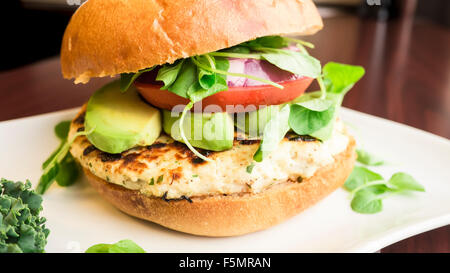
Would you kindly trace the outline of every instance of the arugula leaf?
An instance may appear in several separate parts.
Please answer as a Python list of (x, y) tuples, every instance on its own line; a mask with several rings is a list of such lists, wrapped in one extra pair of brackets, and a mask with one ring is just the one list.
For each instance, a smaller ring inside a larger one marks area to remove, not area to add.
[(314, 78), (318, 78), (321, 74), (321, 66), (319, 61), (313, 57), (307, 54), (301, 52), (297, 52), (288, 50), (279, 50), (271, 52), (272, 51), (261, 54), (262, 58), (266, 60), (279, 68), (290, 72), (299, 75)]
[(141, 247), (131, 240), (126, 239), (128, 240), (122, 240), (114, 244), (97, 244), (88, 248), (85, 252), (86, 253), (145, 253), (147, 252), (143, 249)]
[(360, 80), (365, 73), (364, 67), (359, 66), (347, 65), (334, 62), (329, 62), (323, 67), (323, 71), (325, 80), (325, 84), (328, 92), (340, 94), (344, 94), (350, 90), (356, 82)]
[(397, 187), (397, 189), (401, 190), (405, 190), (418, 191), (425, 192), (425, 191), (424, 187), (420, 184), (410, 175), (402, 172), (397, 172), (399, 173), (395, 173), (389, 180), (388, 183)]
[(67, 137), (69, 132), (71, 121), (62, 121), (55, 126), (54, 131), (56, 136), (62, 141), (64, 141)]
[(256, 162), (260, 162), (269, 154), (276, 149), (280, 142), (284, 137), (290, 128), (288, 122), (290, 110), (290, 105), (284, 105), (279, 111), (279, 112), (273, 115), (268, 123), (264, 127), (262, 139), (260, 145), (253, 158)]
[[(323, 100), (318, 99), (311, 103), (306, 102), (304, 103), (298, 103), (291, 105), (291, 109), (289, 117), (289, 125), (294, 131), (296, 133), (300, 135), (309, 135), (315, 132), (324, 127), (332, 121), (334, 116), (335, 109), (334, 105), (330, 105), (329, 101)], [(329, 108), (325, 108), (326, 105)]]
[(266, 36), (264, 37), (260, 37), (254, 40), (246, 42), (240, 45), (254, 48), (263, 47), (280, 49), (279, 48), (287, 47), (289, 45), (289, 41), (283, 37), (279, 36)]
[(205, 70), (200, 68), (198, 68), (199, 76), (198, 74), (199, 79), (198, 82), (201, 88), (207, 90), (211, 88), (217, 83), (217, 79), (216, 74)]
[(57, 149), (54, 151), (52, 153), (44, 162), (42, 165), (42, 169), (45, 169), (48, 165), (54, 158), (58, 153), (64, 145), (65, 143), (66, 142), (62, 141)]
[(384, 164), (384, 161), (378, 157), (362, 149), (358, 149), (356, 150), (357, 154), (357, 161), (365, 165), (372, 166), (379, 166)]
[(271, 105), (266, 107), (259, 109), (255, 111), (247, 112), (236, 113), (235, 126), (240, 130), (245, 132), (250, 138), (254, 138), (259, 137), (263, 134), (263, 131), (267, 123), (269, 122), (273, 115), (276, 115), (280, 109), (280, 105)]
[(55, 126), (54, 131), (56, 136), (62, 141), (58, 148), (54, 151), (52, 153), (46, 160), (42, 165), (42, 169), (45, 169), (55, 156), (61, 149), (64, 144), (64, 142), (67, 138), (69, 132), (70, 126), (71, 121), (62, 121)]
[[(228, 86), (226, 80), (226, 75), (219, 74), (213, 73), (214, 77), (214, 83), (208, 83), (206, 79), (202, 85), (201, 81), (202, 76), (204, 79), (207, 75), (204, 69), (198, 68), (199, 72), (199, 81), (195, 83), (188, 89), (187, 94), (188, 98), (194, 103), (200, 101), (205, 98), (219, 92), (223, 91), (228, 90)], [(229, 61), (224, 58), (215, 58), (214, 61), (215, 67), (220, 70), (227, 71), (229, 67)], [(209, 88), (208, 85), (212, 85)]]
[(56, 162), (48, 165), (52, 167), (47, 169), (49, 170), (44, 171), (43, 175), (41, 176), (37, 187), (36, 188), (36, 192), (40, 194), (42, 194), (46, 192), (56, 178), (60, 170), (60, 163), (56, 161)]
[(0, 179), (0, 253), (40, 253), (44, 252), (44, 248), (47, 243), (47, 239), (49, 232), (45, 225), (46, 219), (39, 215), (42, 210), (42, 197), (31, 190), (31, 184), (29, 180), (24, 183), (9, 181), (5, 179)]
[(357, 192), (351, 202), (351, 208), (355, 211), (361, 213), (367, 214), (371, 214), (376, 213), (381, 211), (383, 207), (382, 200), (382, 195), (380, 195), (368, 190), (362, 190)]
[[(56, 167), (47, 174), (41, 177), (41, 185), (51, 185), (52, 182), (56, 180), (59, 185), (64, 187), (72, 185), (76, 180), (79, 176), (79, 171), (78, 166), (71, 154), (67, 152), (67, 155), (58, 163)], [(55, 158), (61, 151), (66, 144), (69, 131), (70, 127), (70, 121), (62, 121), (56, 125), (54, 130), (56, 135), (62, 141), (60, 145), (42, 165), (42, 169), (45, 170), (48, 166)], [(45, 192), (48, 188), (39, 188), (38, 192)]]
[[(198, 82), (201, 87), (202, 88), (207, 90), (209, 89), (215, 85), (217, 81), (216, 73), (213, 72), (209, 70), (206, 70), (198, 66), (197, 65), (198, 75)], [(197, 60), (199, 62), (206, 66), (211, 68), (215, 68), (216, 66), (214, 59), (206, 54), (198, 57)], [(212, 61), (211, 62), (210, 64), (208, 60)]]
[(152, 71), (156, 66), (153, 67), (145, 69), (143, 69), (136, 73), (123, 73), (121, 74), (120, 85), (120, 89), (122, 92), (126, 92), (134, 81), (143, 73)]
[(181, 68), (175, 81), (168, 88), (168, 90), (182, 97), (187, 98), (188, 98), (187, 90), (198, 81), (197, 68), (194, 64), (190, 59), (186, 59)]
[(79, 176), (79, 170), (78, 165), (73, 157), (69, 152), (64, 158), (60, 164), (60, 165), (57, 176), (56, 175), (55, 179), (59, 186), (65, 187), (73, 185), (75, 183)]
[(189, 88), (187, 92), (187, 94), (190, 100), (195, 103), (196, 102), (200, 101), (205, 98), (219, 92), (227, 90), (228, 88), (226, 81), (223, 78), (219, 77), (217, 81), (211, 88), (207, 89), (202, 88), (199, 83), (196, 83)]
[(70, 173), (65, 173), (60, 175), (60, 180), (59, 182), (61, 186), (73, 184), (74, 180), (68, 180), (78, 176), (73, 173), (78, 171), (77, 167), (73, 168), (72, 162), (68, 159), (66, 159), (69, 153), (70, 147), (77, 137), (90, 134), (94, 129), (90, 130), (92, 131), (86, 132), (87, 131), (78, 132), (69, 140), (64, 141), (61, 147), (57, 153), (50, 158), (52, 158), (47, 164), (46, 162), (42, 175), (36, 188), (36, 192), (40, 194), (44, 194), (47, 189), (48, 189), (58, 176), (59, 172), (62, 170), (66, 171), (70, 170)]
[(168, 87), (174, 83), (177, 78), (182, 66), (183, 66), (184, 61), (183, 59), (181, 60), (177, 60), (174, 64), (162, 66), (159, 70), (156, 79), (158, 81), (164, 81), (164, 86), (160, 89), (164, 90), (168, 89)]
[(233, 46), (233, 47), (221, 50), (219, 52), (235, 53), (244, 54), (249, 54), (251, 51), (248, 47), (239, 45), (235, 46)]

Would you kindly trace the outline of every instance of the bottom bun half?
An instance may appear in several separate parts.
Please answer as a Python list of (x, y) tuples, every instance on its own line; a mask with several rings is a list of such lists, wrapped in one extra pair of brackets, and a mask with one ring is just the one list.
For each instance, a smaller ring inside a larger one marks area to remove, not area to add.
[(300, 182), (288, 182), (277, 185), (257, 194), (246, 194), (222, 196), (211, 196), (193, 197), (189, 200), (166, 201), (161, 198), (145, 196), (136, 190), (132, 190), (108, 182), (92, 174), (88, 169), (83, 168), (91, 185), (107, 200), (120, 210), (130, 215), (153, 222), (174, 230), (197, 235), (218, 237), (223, 236), (235, 236), (266, 229), (292, 217), (316, 203), (335, 190), (343, 185), (352, 170), (356, 158), (355, 147), (355, 142), (352, 137), (349, 145), (345, 151), (335, 156), (334, 163), (325, 166), (320, 169), (311, 177)]

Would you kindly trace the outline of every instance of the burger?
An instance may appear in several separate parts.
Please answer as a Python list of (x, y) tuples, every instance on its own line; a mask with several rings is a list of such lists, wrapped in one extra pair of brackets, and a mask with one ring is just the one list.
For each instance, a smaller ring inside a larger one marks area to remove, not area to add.
[[(205, 236), (234, 236), (266, 229), (298, 214), (343, 185), (355, 162), (355, 142), (338, 115), (344, 94), (364, 75), (364, 68), (331, 62), (323, 66), (307, 50), (314, 46), (298, 37), (314, 34), (324, 26), (314, 3), (309, 0), (220, 0), (216, 1), (200, 0), (165, 1), (147, 0), (88, 0), (76, 11), (66, 29), (61, 48), (61, 64), (63, 76), (78, 83), (86, 83), (93, 77), (115, 77), (111, 82), (95, 92), (71, 123), (69, 134), (71, 154), (82, 167), (90, 183), (106, 200), (125, 213), (182, 232)], [(316, 80), (320, 90), (304, 92)]]

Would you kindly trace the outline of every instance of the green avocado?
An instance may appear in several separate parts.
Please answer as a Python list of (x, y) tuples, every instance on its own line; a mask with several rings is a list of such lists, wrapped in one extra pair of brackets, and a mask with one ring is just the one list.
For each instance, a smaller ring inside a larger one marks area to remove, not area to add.
[(264, 129), (266, 125), (271, 119), (275, 115), (280, 111), (280, 105), (272, 105), (255, 111), (249, 112), (238, 113), (236, 116), (236, 122), (235, 124), (238, 129), (245, 132), (250, 138), (257, 138), (262, 136)]
[(95, 92), (88, 102), (85, 120), (86, 131), (95, 130), (87, 137), (92, 144), (99, 149), (105, 152), (112, 153), (120, 153), (133, 147), (140, 146), (151, 145), (159, 136), (161, 132), (161, 115), (159, 110), (150, 106), (141, 99), (137, 91), (134, 87), (129, 88), (127, 92), (123, 93), (120, 90), (120, 81), (115, 81), (108, 84)]
[[(183, 123), (183, 131), (190, 144), (195, 147), (215, 151), (221, 151), (229, 149), (233, 147), (234, 133), (234, 126), (233, 121), (230, 115), (226, 113), (192, 113), (188, 112)], [(167, 110), (163, 110), (163, 130), (174, 139), (180, 142), (184, 142), (180, 133), (180, 120), (181, 114), (172, 112)]]

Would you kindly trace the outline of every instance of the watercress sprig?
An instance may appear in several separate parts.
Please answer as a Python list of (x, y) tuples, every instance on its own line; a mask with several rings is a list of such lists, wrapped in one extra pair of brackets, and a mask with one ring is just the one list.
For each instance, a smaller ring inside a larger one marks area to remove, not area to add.
[[(330, 62), (325, 65), (323, 69), (324, 75), (317, 78), (322, 91), (311, 92), (303, 95), (285, 105), (290, 109), (284, 111), (288, 113), (286, 118), (287, 125), (280, 121), (280, 116), (276, 115), (276, 112), (270, 112), (269, 122), (265, 122), (261, 137), (262, 141), (258, 150), (254, 155), (254, 160), (259, 162), (277, 147), (274, 143), (278, 144), (282, 139), (288, 130), (292, 130), (299, 135), (309, 135), (323, 141), (331, 137), (340, 105), (344, 96), (350, 89), (364, 74), (364, 68), (357, 66), (353, 66)], [(277, 122), (278, 126), (273, 126), (273, 122)], [(332, 89), (339, 85), (339, 89)], [(259, 113), (266, 110), (258, 110)], [(339, 77), (335, 76), (338, 72)]]
[(423, 192), (425, 191), (424, 187), (417, 182), (413, 177), (408, 174), (402, 172), (398, 172), (391, 176), (390, 180), (385, 180), (381, 175), (361, 166), (355, 166), (351, 174), (345, 183), (344, 188), (350, 191), (351, 203), (351, 208), (355, 211), (360, 213), (369, 214), (380, 212), (382, 210), (383, 206), (382, 200), (389, 196), (406, 191), (418, 191)]
[(377, 156), (367, 151), (360, 148), (356, 150), (357, 154), (357, 161), (362, 164), (370, 166), (379, 166), (384, 164), (385, 163), (384, 160), (383, 160)]
[(133, 241), (128, 239), (126, 239), (113, 244), (97, 244), (90, 247), (84, 252), (86, 253), (145, 253), (147, 252), (143, 249)]

